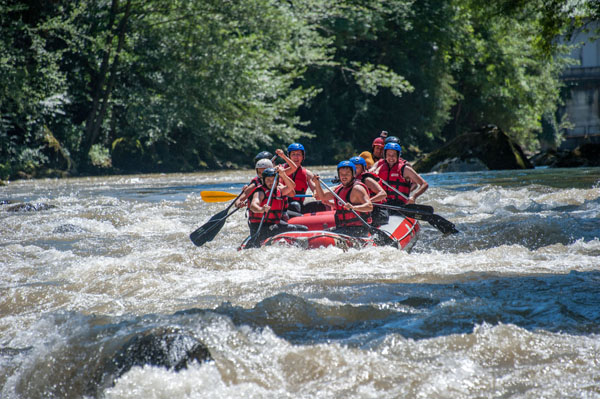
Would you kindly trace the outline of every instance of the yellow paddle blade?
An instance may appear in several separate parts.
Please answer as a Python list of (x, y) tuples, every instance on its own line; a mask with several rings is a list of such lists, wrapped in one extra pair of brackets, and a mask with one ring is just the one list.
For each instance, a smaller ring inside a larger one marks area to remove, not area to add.
[(229, 201), (236, 198), (237, 194), (230, 193), (221, 191), (201, 191), (201, 198), (206, 202), (224, 202)]

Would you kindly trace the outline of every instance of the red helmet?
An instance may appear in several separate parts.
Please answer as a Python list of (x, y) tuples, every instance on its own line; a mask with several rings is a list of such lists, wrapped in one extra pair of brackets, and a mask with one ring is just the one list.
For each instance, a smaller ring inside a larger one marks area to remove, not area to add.
[(385, 142), (383, 138), (382, 137), (378, 137), (373, 141), (372, 146), (373, 148), (376, 145), (384, 146), (385, 144)]

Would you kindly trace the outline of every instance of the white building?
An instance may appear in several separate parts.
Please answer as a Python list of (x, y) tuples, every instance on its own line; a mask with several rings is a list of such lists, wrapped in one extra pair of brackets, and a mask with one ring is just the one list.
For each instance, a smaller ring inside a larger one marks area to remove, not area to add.
[(596, 22), (588, 26), (590, 32), (580, 32), (571, 40), (571, 44), (582, 44), (569, 55), (578, 60), (579, 64), (569, 68), (561, 75), (567, 87), (566, 103), (562, 111), (567, 113), (573, 128), (567, 131), (565, 139), (561, 145), (562, 149), (572, 149), (581, 144), (588, 142), (600, 143), (600, 41), (597, 37), (596, 29), (600, 28), (600, 23)]

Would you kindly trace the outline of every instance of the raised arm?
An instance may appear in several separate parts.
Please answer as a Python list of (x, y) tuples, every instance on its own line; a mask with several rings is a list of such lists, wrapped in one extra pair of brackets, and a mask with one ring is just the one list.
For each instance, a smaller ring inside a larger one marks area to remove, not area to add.
[(281, 182), (279, 187), (281, 191), (282, 195), (292, 197), (296, 194), (295, 189), (296, 184), (287, 174), (286, 170), (279, 164), (276, 169), (278, 173), (280, 178), (280, 182)]
[(288, 166), (285, 170), (286, 174), (290, 175), (294, 173), (298, 168), (298, 165), (288, 157), (286, 156), (284, 151), (280, 149), (276, 149), (276, 154), (280, 157), (286, 162)]

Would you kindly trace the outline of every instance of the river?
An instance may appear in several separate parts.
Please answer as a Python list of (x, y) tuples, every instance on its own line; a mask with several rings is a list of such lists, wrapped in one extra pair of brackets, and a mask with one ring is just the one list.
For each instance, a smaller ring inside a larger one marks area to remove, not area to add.
[[(236, 251), (248, 231), (242, 211), (232, 215), (214, 241), (197, 248), (187, 235), (228, 204), (202, 202), (201, 190), (219, 190), (237, 193), (254, 171), (100, 177), (15, 181), (0, 188), (0, 392), (1, 398), (206, 398), (600, 398), (600, 168), (424, 174), (431, 187), (419, 201), (434, 207), (436, 213), (455, 223), (461, 233), (446, 237), (423, 221), (419, 240), (410, 253), (391, 248), (305, 250), (281, 247)], [(134, 367), (108, 386), (94, 386), (94, 376), (110, 351), (137, 335), (160, 326), (186, 332), (206, 345), (215, 361), (193, 364), (178, 372), (159, 367)], [(20, 202), (36, 205), (38, 210), (8, 211)], [(326, 177), (332, 177), (333, 168), (315, 168)]]

